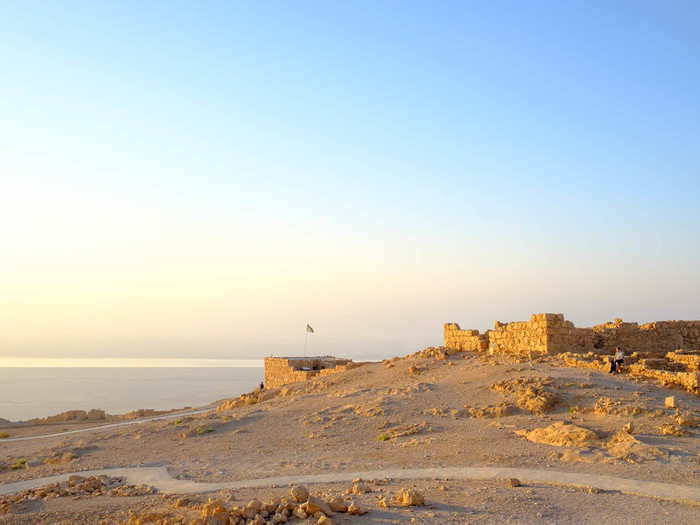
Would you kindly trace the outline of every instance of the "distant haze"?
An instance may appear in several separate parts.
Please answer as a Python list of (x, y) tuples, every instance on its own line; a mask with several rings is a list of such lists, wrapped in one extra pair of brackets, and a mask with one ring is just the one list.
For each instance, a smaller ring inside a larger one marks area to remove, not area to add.
[(489, 3), (230, 3), (67, 3), (31, 8), (19, 2), (0, 5), (0, 293), (0, 357), (143, 357), (257, 359), (270, 354), (302, 354), (306, 322), (315, 327), (307, 342), (307, 352), (374, 359), (442, 343), (442, 323), (453, 320), (468, 328), (490, 329), (495, 321), (525, 320), (534, 312), (561, 313), (585, 327), (621, 316), (624, 320), (700, 319), (700, 3), (664, 5), (629, 2), (514, 4), (507, 8)]

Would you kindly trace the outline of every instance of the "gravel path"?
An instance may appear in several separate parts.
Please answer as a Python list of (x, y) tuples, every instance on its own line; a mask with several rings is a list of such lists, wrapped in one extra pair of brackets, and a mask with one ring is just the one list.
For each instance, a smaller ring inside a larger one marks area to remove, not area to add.
[(70, 475), (76, 474), (84, 476), (105, 475), (124, 477), (129, 483), (150, 485), (165, 493), (185, 494), (210, 492), (225, 489), (260, 488), (293, 484), (348, 482), (356, 478), (409, 480), (416, 479), (468, 479), (486, 480), (516, 478), (523, 482), (530, 482), (569, 486), (588, 486), (607, 491), (617, 491), (627, 494), (700, 505), (700, 487), (696, 487), (599, 475), (535, 469), (487, 467), (450, 467), (415, 469), (390, 469), (371, 471), (273, 477), (229, 482), (208, 483), (176, 479), (171, 476), (165, 467), (134, 467), (83, 471), (0, 485), (0, 495), (9, 494), (66, 480)]

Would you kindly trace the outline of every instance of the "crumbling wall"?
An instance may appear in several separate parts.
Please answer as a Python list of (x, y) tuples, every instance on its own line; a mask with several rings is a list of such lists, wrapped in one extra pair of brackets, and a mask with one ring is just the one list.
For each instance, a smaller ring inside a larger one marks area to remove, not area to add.
[(547, 353), (547, 327), (558, 314), (533, 314), (529, 321), (503, 323), (496, 321), (493, 330), (487, 331), (489, 349), (493, 349), (494, 352), (505, 352), (521, 354)]
[(444, 326), (444, 341), (446, 347), (463, 351), (475, 351), (486, 350), (488, 347), (488, 334), (479, 334), (479, 330), (462, 330), (458, 323), (446, 323)]
[(316, 376), (323, 376), (343, 371), (358, 365), (358, 363), (354, 363), (349, 359), (344, 359), (328, 356), (324, 357), (297, 358), (295, 357), (268, 357), (264, 359), (265, 371), (265, 384), (267, 388), (276, 388), (291, 383), (301, 381), (305, 381)]
[(444, 328), (444, 343), (446, 347), (461, 350), (483, 350), (490, 347), (495, 352), (504, 352), (520, 354), (529, 353), (594, 352), (600, 354), (611, 354), (617, 346), (622, 347), (628, 355), (634, 352), (641, 352), (650, 357), (663, 357), (669, 352), (679, 349), (700, 350), (700, 321), (660, 321), (643, 324), (624, 322), (619, 319), (589, 328), (577, 328), (572, 322), (565, 319), (563, 314), (542, 313), (532, 315), (529, 321), (503, 323), (496, 321), (494, 329), (482, 334), (477, 330), (462, 330), (457, 323), (447, 323)]

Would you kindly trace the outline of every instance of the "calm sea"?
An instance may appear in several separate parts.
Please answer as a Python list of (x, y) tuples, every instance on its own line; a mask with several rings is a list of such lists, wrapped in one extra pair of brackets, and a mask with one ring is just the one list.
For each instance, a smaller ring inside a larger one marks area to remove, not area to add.
[(33, 366), (41, 362), (13, 364), (29, 364), (29, 367), (14, 366), (3, 359), (0, 363), (0, 418), (16, 421), (57, 414), (66, 410), (99, 408), (113, 414), (122, 413), (141, 408), (166, 409), (201, 406), (222, 398), (235, 396), (253, 389), (263, 380), (264, 372), (261, 361), (207, 360), (121, 360), (112, 362), (89, 360), (62, 361), (61, 363), (74, 366), (44, 367)]

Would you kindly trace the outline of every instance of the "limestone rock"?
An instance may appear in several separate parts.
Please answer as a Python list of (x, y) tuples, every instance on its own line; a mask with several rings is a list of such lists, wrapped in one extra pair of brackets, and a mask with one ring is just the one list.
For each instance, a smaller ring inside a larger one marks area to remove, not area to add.
[(221, 501), (219, 500), (211, 501), (211, 500), (203, 506), (201, 514), (202, 517), (208, 525), (228, 525), (229, 521), (229, 514)]
[(367, 514), (368, 510), (362, 507), (357, 503), (353, 500), (350, 505), (348, 507), (347, 513), (351, 515), (362, 515)]
[(321, 512), (326, 515), (332, 515), (333, 513), (329, 506), (326, 502), (319, 498), (313, 496), (309, 496), (307, 501), (305, 504), (305, 510), (307, 514), (314, 515), (318, 512)]
[[(360, 481), (361, 482), (356, 482), (348, 489), (348, 493), (357, 495), (366, 493), (371, 492), (371, 488), (365, 483)], [(396, 437), (395, 435), (390, 437)]]
[(332, 511), (342, 513), (347, 512), (347, 506), (344, 501), (341, 497), (337, 496), (329, 501), (328, 504)]
[(418, 492), (412, 489), (407, 489), (403, 488), (395, 495), (394, 501), (397, 505), (406, 506), (421, 506), (425, 504), (424, 497)]
[(290, 491), (293, 499), (298, 502), (302, 502), (306, 501), (309, 497), (309, 492), (307, 488), (302, 485), (297, 486), (293, 486)]

